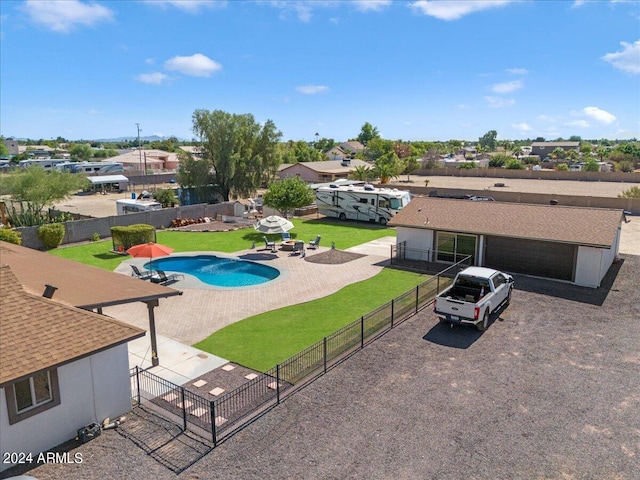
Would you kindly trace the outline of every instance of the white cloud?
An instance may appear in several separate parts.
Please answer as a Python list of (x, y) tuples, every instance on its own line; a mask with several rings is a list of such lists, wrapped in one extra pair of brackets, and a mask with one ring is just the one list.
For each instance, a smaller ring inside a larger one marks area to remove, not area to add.
[(357, 10), (364, 12), (371, 11), (380, 11), (392, 4), (391, 0), (352, 0)]
[(529, 73), (528, 70), (527, 70), (523, 68), (511, 68), (513, 69), (508, 69), (506, 70), (507, 72), (508, 73), (516, 75), (525, 75)]
[(432, 16), (442, 20), (457, 20), (468, 14), (486, 9), (499, 7), (510, 3), (514, 0), (459, 0), (455, 1), (439, 0), (417, 0), (410, 3), (409, 7), (413, 10), (428, 16)]
[(77, 0), (58, 1), (48, 0), (29, 0), (24, 3), (23, 8), (32, 21), (58, 33), (67, 33), (79, 26), (93, 26), (101, 22), (113, 20), (114, 16), (112, 11), (104, 6), (93, 3), (88, 5)]
[(177, 71), (186, 75), (201, 77), (208, 77), (213, 73), (222, 69), (221, 65), (204, 55), (199, 53), (189, 56), (176, 56), (166, 61), (164, 65), (167, 70), (173, 71)]
[(600, 58), (609, 63), (610, 63), (613, 67), (626, 72), (634, 74), (640, 74), (640, 39), (631, 44), (626, 42), (619, 42), (623, 48), (622, 51), (607, 54)]
[(585, 107), (582, 111), (586, 116), (595, 120), (603, 123), (608, 125), (616, 121), (616, 117), (612, 114), (608, 112), (597, 107), (593, 107), (589, 106), (590, 107)]
[(90, 116), (95, 116), (99, 115), (100, 112), (97, 110), (95, 109), (91, 109), (87, 111), (87, 114)]
[(308, 85), (306, 86), (299, 86), (295, 88), (297, 92), (307, 95), (313, 95), (321, 93), (323, 93), (329, 90), (329, 87), (320, 85)]
[(304, 23), (308, 23), (312, 17), (312, 4), (314, 8), (326, 6), (328, 4), (334, 4), (334, 2), (321, 1), (309, 2), (302, 0), (273, 0), (268, 2), (269, 5), (278, 9), (281, 11), (280, 16), (281, 18), (285, 19), (292, 13), (301, 21)]
[(166, 8), (172, 6), (185, 12), (190, 13), (196, 13), (205, 8), (224, 8), (227, 4), (227, 0), (144, 0), (144, 3), (162, 8)]
[(145, 58), (145, 63), (149, 65), (155, 65), (155, 59), (153, 58), (147, 58), (146, 60)]
[(525, 122), (517, 124), (512, 124), (512, 128), (513, 128), (521, 132), (527, 132), (533, 130), (532, 127)]
[(500, 97), (485, 96), (484, 99), (488, 104), (490, 108), (504, 108), (512, 106), (516, 103), (514, 99), (507, 99)]
[(520, 80), (516, 80), (514, 81), (506, 82), (495, 84), (490, 89), (495, 93), (499, 93), (501, 94), (505, 93), (509, 93), (521, 89), (523, 86), (523, 82)]
[(166, 80), (168, 79), (168, 76), (160, 72), (156, 72), (152, 73), (146, 74), (141, 74), (137, 76), (137, 80), (142, 83), (158, 85), (162, 84)]

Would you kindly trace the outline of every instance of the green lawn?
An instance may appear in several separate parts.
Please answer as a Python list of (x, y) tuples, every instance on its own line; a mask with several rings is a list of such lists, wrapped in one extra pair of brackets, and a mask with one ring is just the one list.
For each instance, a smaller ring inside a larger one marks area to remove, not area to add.
[(194, 345), (195, 347), (259, 371), (265, 371), (325, 337), (427, 280), (428, 276), (391, 269), (385, 269), (373, 278), (347, 286), (334, 294), (317, 300), (272, 311), (251, 317), (230, 325), (216, 332), (206, 339)]
[[(322, 236), (320, 245), (330, 247), (333, 241), (337, 249), (344, 249), (386, 236), (396, 236), (395, 230), (377, 225), (364, 223), (360, 224), (352, 223), (345, 224), (335, 220), (317, 219), (293, 219), (295, 228), (290, 231), (292, 239), (299, 239), (307, 243), (318, 234)], [(201, 251), (215, 251), (230, 253), (250, 248), (254, 241), (257, 247), (264, 246), (263, 235), (252, 228), (244, 228), (227, 232), (194, 232), (166, 231), (158, 230), (157, 235), (157, 242), (174, 248), (176, 252)], [(126, 257), (111, 252), (112, 244), (110, 239), (78, 246), (55, 249), (50, 252), (55, 255), (108, 270), (114, 270)], [(271, 239), (279, 239), (279, 235), (273, 235)]]

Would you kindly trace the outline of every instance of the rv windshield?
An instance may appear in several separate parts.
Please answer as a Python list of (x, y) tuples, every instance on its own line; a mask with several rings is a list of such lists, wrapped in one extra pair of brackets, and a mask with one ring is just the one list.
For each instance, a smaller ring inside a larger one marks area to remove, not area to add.
[(410, 199), (409, 195), (403, 195), (399, 198), (391, 198), (390, 201), (390, 205), (391, 209), (398, 210), (400, 210), (409, 203)]

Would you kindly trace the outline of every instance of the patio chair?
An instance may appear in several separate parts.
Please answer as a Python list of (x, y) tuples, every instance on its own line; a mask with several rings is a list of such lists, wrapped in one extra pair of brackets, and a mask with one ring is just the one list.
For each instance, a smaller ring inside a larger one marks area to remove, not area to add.
[(275, 241), (269, 241), (266, 236), (263, 236), (263, 237), (265, 244), (265, 249), (270, 249), (273, 251), (275, 251), (276, 247), (275, 245)]
[(153, 271), (148, 271), (142, 272), (137, 266), (133, 265), (131, 265), (131, 267), (133, 271), (133, 276), (139, 279), (144, 280), (150, 280), (154, 275)]
[(151, 279), (152, 282), (164, 285), (178, 281), (178, 279), (185, 279), (184, 275), (180, 274), (173, 274), (167, 275), (163, 270), (157, 270), (155, 275)]
[(285, 232), (281, 234), (282, 241), (285, 242), (292, 240), (292, 239), (289, 233), (287, 232)]
[(304, 242), (302, 241), (295, 241), (293, 245), (293, 250), (291, 254), (289, 255), (297, 255), (301, 254), (304, 250)]
[(321, 239), (321, 235), (317, 235), (315, 240), (311, 240), (309, 243), (309, 249), (315, 249), (317, 248), (319, 244)]

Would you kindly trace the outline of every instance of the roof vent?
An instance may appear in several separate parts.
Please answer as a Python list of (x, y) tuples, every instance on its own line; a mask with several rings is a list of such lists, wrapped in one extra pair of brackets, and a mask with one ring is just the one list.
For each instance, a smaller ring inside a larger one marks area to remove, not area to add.
[(46, 298), (51, 299), (58, 288), (52, 285), (46, 283), (45, 287), (46, 287), (44, 292), (42, 296)]
[(374, 191), (375, 189), (373, 185), (369, 184), (365, 184), (364, 186), (364, 190), (367, 191)]

